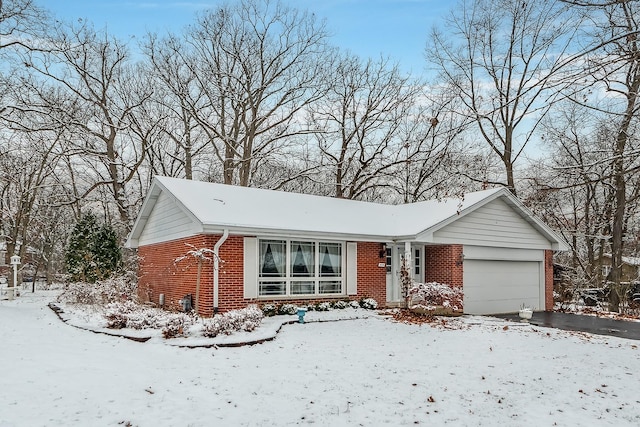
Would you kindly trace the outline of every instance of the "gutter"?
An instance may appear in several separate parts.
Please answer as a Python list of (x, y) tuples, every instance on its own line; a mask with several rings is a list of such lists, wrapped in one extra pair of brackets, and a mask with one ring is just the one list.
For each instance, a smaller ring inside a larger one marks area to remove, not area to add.
[(219, 280), (219, 250), (222, 245), (227, 240), (229, 233), (229, 229), (225, 228), (221, 237), (216, 243), (213, 248), (214, 256), (213, 287), (213, 302), (214, 314), (218, 312), (218, 308)]

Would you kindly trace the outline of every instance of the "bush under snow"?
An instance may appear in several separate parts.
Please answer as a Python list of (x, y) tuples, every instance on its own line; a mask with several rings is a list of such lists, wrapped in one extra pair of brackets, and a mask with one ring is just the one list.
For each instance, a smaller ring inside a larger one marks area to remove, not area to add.
[(462, 287), (453, 287), (447, 284), (443, 284), (435, 282), (427, 283), (415, 283), (409, 290), (408, 294), (409, 296), (410, 306), (423, 306), (428, 307), (441, 306), (457, 310), (462, 310), (463, 306), (463, 292)]
[(119, 302), (129, 300), (137, 301), (137, 284), (123, 276), (119, 276), (91, 283), (77, 282), (69, 284), (63, 292), (59, 296), (57, 301), (70, 304), (103, 305), (113, 302)]
[(203, 322), (202, 334), (207, 337), (214, 337), (221, 334), (228, 335), (238, 331), (245, 331), (249, 332), (255, 330), (260, 324), (264, 316), (263, 311), (255, 305), (251, 305), (244, 309), (234, 310), (212, 317), (214, 318), (206, 319)]
[(372, 298), (363, 298), (360, 302), (360, 306), (365, 309), (374, 310), (378, 307), (378, 304), (376, 300)]

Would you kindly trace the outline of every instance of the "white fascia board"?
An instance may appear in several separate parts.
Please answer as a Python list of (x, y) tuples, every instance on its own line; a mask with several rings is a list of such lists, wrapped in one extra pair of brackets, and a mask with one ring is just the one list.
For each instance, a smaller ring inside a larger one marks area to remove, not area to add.
[(205, 225), (202, 232), (208, 234), (221, 234), (224, 229), (228, 229), (230, 234), (234, 235), (266, 237), (293, 239), (333, 240), (338, 241), (351, 241), (391, 243), (395, 240), (392, 236), (382, 235), (367, 235), (343, 233), (333, 233), (299, 230), (291, 230), (240, 226), (236, 226), (229, 224), (217, 224), (213, 225)]

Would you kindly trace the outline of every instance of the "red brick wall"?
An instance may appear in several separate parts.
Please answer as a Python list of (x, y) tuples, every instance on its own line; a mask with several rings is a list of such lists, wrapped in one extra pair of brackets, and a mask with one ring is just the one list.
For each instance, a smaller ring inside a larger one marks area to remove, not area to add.
[(545, 250), (544, 262), (545, 266), (545, 310), (549, 311), (553, 310), (554, 303), (553, 298), (553, 250)]
[[(139, 247), (138, 254), (140, 258), (139, 267), (138, 293), (142, 301), (150, 301), (159, 305), (159, 294), (165, 294), (165, 308), (179, 310), (181, 307), (178, 301), (188, 294), (192, 294), (194, 306), (195, 300), (198, 266), (198, 260), (186, 253), (194, 247), (213, 249), (215, 236), (198, 235), (192, 237)], [(212, 315), (212, 298), (213, 268), (212, 262), (205, 260), (202, 264), (200, 281), (199, 304), (199, 312), (203, 315)]]
[(386, 305), (386, 265), (380, 268), (377, 264), (386, 262), (386, 254), (380, 257), (381, 243), (363, 242), (358, 242), (357, 247), (357, 299), (364, 298), (372, 298), (376, 300), (381, 308)]
[(463, 265), (462, 261), (463, 245), (435, 245), (433, 246), (425, 246), (425, 281), (442, 283), (461, 287), (463, 284)]
[[(380, 258), (380, 243), (358, 243), (357, 257), (358, 269), (358, 291), (356, 296), (303, 299), (279, 298), (271, 300), (252, 300), (244, 299), (244, 284), (243, 271), (244, 249), (244, 236), (229, 236), (220, 248), (219, 285), (218, 308), (220, 312), (246, 307), (248, 304), (274, 302), (280, 303), (307, 304), (339, 299), (359, 299), (365, 297), (375, 298), (382, 307), (386, 302), (386, 268), (378, 267), (378, 263), (385, 262), (385, 258)], [(192, 294), (195, 306), (195, 300), (198, 262), (192, 256), (185, 256), (192, 247), (200, 248), (204, 247), (212, 249), (221, 236), (201, 235), (193, 237), (139, 247), (138, 252), (140, 258), (140, 274), (138, 291), (142, 300), (159, 304), (159, 294), (165, 294), (165, 308), (180, 310), (179, 300), (187, 294)], [(213, 298), (213, 262), (205, 261), (202, 265), (200, 284), (198, 311), (202, 316), (210, 316), (214, 315)], [(177, 262), (180, 257), (186, 257)]]
[(243, 265), (244, 259), (244, 236), (229, 236), (220, 248), (220, 252), (219, 287), (218, 307), (221, 312), (246, 307), (250, 301), (244, 299), (244, 269)]

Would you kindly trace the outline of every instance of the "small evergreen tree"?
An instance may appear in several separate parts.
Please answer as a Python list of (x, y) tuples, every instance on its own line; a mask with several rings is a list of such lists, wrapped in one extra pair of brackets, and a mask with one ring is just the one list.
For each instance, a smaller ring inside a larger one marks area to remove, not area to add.
[(122, 258), (117, 236), (112, 227), (108, 224), (99, 225), (97, 219), (92, 213), (85, 213), (75, 227), (70, 237), (65, 256), (65, 263), (72, 280), (93, 283), (97, 280), (108, 278), (121, 268)]

